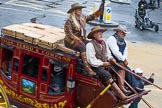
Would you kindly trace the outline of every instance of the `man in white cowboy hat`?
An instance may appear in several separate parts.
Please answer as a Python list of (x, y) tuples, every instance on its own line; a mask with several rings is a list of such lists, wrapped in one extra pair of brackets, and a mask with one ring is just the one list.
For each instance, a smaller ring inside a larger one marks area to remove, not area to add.
[(88, 64), (86, 58), (85, 49), (86, 51), (85, 47), (86, 42), (87, 43), (85, 35), (86, 35), (86, 33), (85, 26), (86, 22), (93, 20), (98, 17), (99, 17), (101, 13), (103, 8), (103, 3), (100, 7), (99, 10), (98, 10), (94, 13), (90, 15), (86, 16), (83, 16), (82, 13), (82, 8), (85, 8), (85, 6), (82, 6), (82, 5), (78, 3), (73, 3), (75, 4), (72, 4), (70, 9), (69, 9), (67, 13), (71, 15), (69, 16), (68, 20), (65, 23), (64, 27), (65, 35), (66, 35), (64, 41), (65, 46), (72, 49), (80, 52), (81, 54), (81, 59), (82, 57), (84, 67), (87, 72), (92, 75), (95, 75), (95, 71), (94, 73)]
[[(144, 87), (145, 85), (149, 85), (149, 83), (138, 77), (137, 77), (134, 75), (130, 73), (129, 72), (130, 76), (129, 74), (130, 80), (126, 81), (138, 92), (144, 91)], [(148, 80), (149, 81), (152, 83), (154, 82), (154, 73), (151, 74), (150, 78), (147, 79), (148, 78), (143, 77), (143, 70), (139, 68), (137, 68), (132, 71), (141, 77)], [(130, 104), (129, 108), (138, 108), (138, 103), (139, 103), (141, 99), (139, 98), (135, 100)]]
[[(92, 39), (86, 46), (86, 54), (88, 63), (90, 64), (92, 69), (96, 72), (102, 82), (107, 85), (109, 84), (113, 84), (112, 85), (111, 87), (115, 94), (122, 100), (128, 99), (126, 98), (128, 97), (124, 94), (113, 80), (111, 75), (107, 69), (110, 65), (110, 61), (112, 62), (116, 62), (114, 58), (111, 56), (111, 52), (107, 48), (105, 41), (103, 41), (102, 34), (107, 30), (105, 29), (104, 29), (99, 26), (95, 26), (90, 30), (92, 31), (88, 34), (87, 38)], [(115, 83), (112, 83), (113, 82)]]
[[(107, 41), (107, 44), (114, 58), (116, 59), (117, 63), (118, 63), (123, 66), (127, 66), (128, 64), (127, 58), (128, 54), (128, 50), (127, 43), (125, 39), (126, 34), (129, 33), (130, 33), (126, 27), (125, 25), (120, 25), (116, 28), (112, 30), (116, 31), (116, 33), (109, 37)], [(124, 93), (129, 94), (130, 91), (126, 90), (124, 86), (124, 80), (122, 79), (125, 79), (125, 70), (122, 69), (116, 66), (115, 68), (118, 72), (118, 74), (122, 77), (117, 77), (118, 86), (119, 86)]]

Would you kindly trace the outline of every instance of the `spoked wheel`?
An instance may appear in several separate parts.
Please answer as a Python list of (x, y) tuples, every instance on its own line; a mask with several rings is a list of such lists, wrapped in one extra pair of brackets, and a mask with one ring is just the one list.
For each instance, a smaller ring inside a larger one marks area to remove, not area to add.
[(158, 24), (157, 26), (156, 24), (153, 28), (155, 32), (158, 32), (159, 28)]
[(143, 25), (140, 25), (140, 30), (142, 31), (144, 29)]

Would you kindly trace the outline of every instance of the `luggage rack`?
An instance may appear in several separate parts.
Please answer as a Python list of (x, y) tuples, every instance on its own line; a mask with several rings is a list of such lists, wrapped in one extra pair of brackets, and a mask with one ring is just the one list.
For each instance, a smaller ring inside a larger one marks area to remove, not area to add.
[(2, 33), (4, 36), (8, 36), (18, 39), (23, 40), (28, 43), (32, 43), (31, 44), (40, 46), (44, 48), (49, 49), (51, 50), (55, 48), (58, 43), (62, 43), (65, 36), (63, 29), (58, 28), (53, 26), (39, 24), (31, 23), (24, 23), (22, 24), (16, 24), (8, 26), (2, 28)]
[(64, 46), (64, 41), (65, 34), (63, 30), (63, 29), (58, 28), (53, 26), (39, 24), (31, 23), (23, 23), (21, 24), (15, 24), (8, 26), (2, 28), (2, 36), (4, 37), (11, 38), (30, 44), (41, 47), (42, 48), (50, 50), (57, 49), (61, 50), (62, 51), (79, 57), (80, 53), (68, 48)]

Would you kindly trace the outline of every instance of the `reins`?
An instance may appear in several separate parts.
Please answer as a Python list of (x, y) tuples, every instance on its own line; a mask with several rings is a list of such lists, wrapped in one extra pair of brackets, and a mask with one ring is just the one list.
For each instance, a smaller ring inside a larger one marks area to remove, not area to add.
[(121, 68), (125, 70), (125, 71), (130, 73), (141, 79), (154, 86), (161, 90), (162, 90), (162, 88), (155, 84), (151, 82), (146, 79), (145, 79), (142, 77), (136, 74), (130, 70), (123, 66), (117, 63), (114, 64)]
[[(138, 92), (132, 87), (131, 86), (125, 79), (123, 79), (114, 68), (115, 67), (111, 66), (109, 67), (113, 70), (111, 71), (114, 71), (117, 76), (121, 78), (122, 78), (123, 82), (124, 80), (124, 84), (125, 82), (127, 86), (136, 94), (138, 94)], [(143, 98), (141, 96), (141, 98), (146, 105), (150, 108), (155, 108)]]

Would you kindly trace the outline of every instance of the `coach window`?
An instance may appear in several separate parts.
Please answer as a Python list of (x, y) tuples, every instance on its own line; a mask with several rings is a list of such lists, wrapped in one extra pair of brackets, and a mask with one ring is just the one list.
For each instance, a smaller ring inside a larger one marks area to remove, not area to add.
[(25, 54), (23, 57), (23, 74), (36, 78), (38, 78), (38, 73), (40, 61), (40, 59), (36, 57)]
[(11, 78), (12, 66), (12, 61), (13, 53), (13, 49), (11, 49), (8, 47), (4, 47), (2, 51), (3, 51), (2, 55), (1, 55), (3, 59), (2, 60), (2, 68), (5, 75), (9, 78)]
[(61, 64), (51, 64), (50, 68), (51, 67), (50, 71), (51, 70), (50, 80), (49, 93), (50, 94), (59, 94), (64, 92), (65, 90), (66, 82), (66, 78), (67, 68), (65, 64), (63, 63), (59, 63)]

